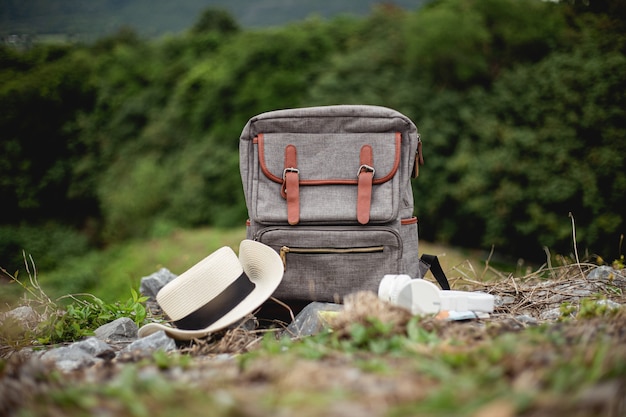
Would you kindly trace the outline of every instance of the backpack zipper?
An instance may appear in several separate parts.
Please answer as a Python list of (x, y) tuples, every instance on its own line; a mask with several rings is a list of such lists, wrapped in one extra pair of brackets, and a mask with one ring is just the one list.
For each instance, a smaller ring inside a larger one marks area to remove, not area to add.
[(280, 249), (279, 254), (284, 266), (284, 270), (286, 271), (287, 261), (286, 259), (287, 253), (306, 254), (348, 254), (379, 253), (384, 251), (384, 246), (380, 246), (345, 248), (310, 248), (294, 247), (282, 246)]

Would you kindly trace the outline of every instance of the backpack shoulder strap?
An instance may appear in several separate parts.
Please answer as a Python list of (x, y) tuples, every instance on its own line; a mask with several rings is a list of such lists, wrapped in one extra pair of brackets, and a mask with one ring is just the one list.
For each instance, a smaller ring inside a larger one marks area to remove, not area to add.
[(450, 286), (447, 278), (444, 272), (436, 255), (423, 254), (421, 257), (421, 260), (428, 265), (431, 272), (443, 290), (450, 290)]

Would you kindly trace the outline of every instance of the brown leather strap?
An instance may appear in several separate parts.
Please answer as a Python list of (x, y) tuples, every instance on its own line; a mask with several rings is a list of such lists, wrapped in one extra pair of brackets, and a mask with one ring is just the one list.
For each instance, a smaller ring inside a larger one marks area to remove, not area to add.
[(287, 201), (287, 220), (290, 225), (294, 225), (299, 223), (300, 215), (299, 188), (299, 172), (297, 168), (297, 153), (295, 145), (290, 144), (285, 149), (285, 168), (283, 174), (283, 184), (281, 188), (281, 194)]
[(370, 212), (372, 192), (372, 185), (375, 172), (373, 165), (373, 151), (371, 145), (365, 145), (361, 148), (360, 157), (360, 165), (358, 174), (357, 199), (357, 219), (360, 224), (368, 224), (370, 217)]

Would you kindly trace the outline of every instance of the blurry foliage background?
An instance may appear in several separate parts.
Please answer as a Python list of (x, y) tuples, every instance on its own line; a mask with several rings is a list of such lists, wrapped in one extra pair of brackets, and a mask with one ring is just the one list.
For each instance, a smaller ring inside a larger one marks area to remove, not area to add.
[(626, 230), (626, 8), (623, 1), (439, 0), (410, 11), (388, 4), (376, 6), (367, 16), (314, 17), (281, 26), (245, 29), (227, 10), (206, 9), (186, 31), (149, 38), (128, 27), (90, 43), (41, 43), (25, 49), (0, 46), (0, 265), (11, 271), (23, 267), (22, 248), (32, 254), (41, 270), (52, 270), (68, 259), (119, 242), (166, 234), (178, 228), (243, 226), (246, 216), (238, 162), (238, 136), (250, 116), (275, 109), (330, 104), (374, 104), (395, 108), (414, 120), (422, 136), (426, 164), (413, 185), (421, 238), (459, 246), (489, 249), (492, 245), (503, 254), (537, 260), (545, 259), (544, 246), (556, 253), (572, 252), (571, 212), (575, 219), (578, 249), (610, 258), (618, 255), (619, 236)]
[[(97, 38), (126, 26), (132, 27), (142, 36), (160, 36), (166, 33), (176, 33), (186, 30), (196, 22), (199, 14), (208, 7), (219, 8), (229, 12), (243, 28), (283, 25), (287, 22), (304, 19), (312, 15), (327, 18), (342, 14), (365, 16), (379, 0), (175, 0), (100, 0), (96, 1), (76, 0), (1, 0), (0, 5), (0, 35), (20, 33), (55, 38), (68, 36), (74, 39), (90, 39)], [(409, 9), (419, 7), (429, 0), (395, 0), (388, 2)]]

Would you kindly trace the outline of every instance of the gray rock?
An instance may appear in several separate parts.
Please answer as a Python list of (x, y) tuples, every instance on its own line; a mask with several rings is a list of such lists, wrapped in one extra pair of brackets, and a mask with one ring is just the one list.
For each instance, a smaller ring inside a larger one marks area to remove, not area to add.
[(160, 270), (148, 276), (142, 278), (140, 284), (140, 293), (143, 295), (148, 297), (152, 301), (156, 300), (156, 296), (160, 289), (168, 283), (177, 277), (177, 275), (173, 274), (166, 268), (161, 268)]
[(545, 311), (541, 313), (539, 318), (542, 320), (556, 320), (560, 318), (561, 316), (561, 311), (559, 307), (551, 309)]
[(599, 281), (606, 282), (616, 280), (623, 280), (624, 276), (620, 273), (623, 271), (618, 271), (611, 267), (606, 265), (595, 267), (587, 276), (587, 279), (591, 281)]
[(41, 356), (41, 360), (45, 363), (53, 365), (58, 369), (65, 372), (72, 372), (93, 365), (97, 362), (103, 360), (94, 357), (85, 350), (74, 347), (68, 346), (53, 349), (46, 352)]
[(623, 306), (621, 304), (611, 300), (607, 299), (608, 300), (599, 300), (598, 299), (597, 304), (601, 306), (606, 305), (609, 310), (614, 310), (619, 309)]
[(142, 353), (149, 354), (157, 350), (171, 351), (177, 349), (174, 339), (168, 337), (164, 331), (159, 331), (147, 336), (139, 339), (133, 342), (124, 348), (122, 352), (136, 352), (138, 351)]
[(94, 357), (103, 358), (109, 359), (115, 356), (115, 354), (111, 346), (96, 337), (90, 337), (90, 338), (71, 344), (69, 347), (73, 349), (80, 349), (84, 351)]
[(533, 317), (525, 314), (521, 315), (515, 316), (515, 320), (525, 325), (526, 326), (533, 326), (538, 324), (538, 320)]
[(6, 323), (10, 323), (6, 325), (13, 327), (13, 331), (21, 332), (34, 329), (41, 320), (40, 316), (34, 309), (29, 306), (21, 306), (0, 315), (0, 325), (4, 325)]
[(511, 296), (507, 295), (503, 296), (495, 295), (494, 298), (494, 306), (499, 307), (509, 304), (513, 304), (516, 300), (515, 296)]
[(144, 338), (135, 340), (124, 348), (116, 352), (113, 347), (96, 337), (91, 337), (81, 341), (76, 342), (68, 346), (60, 347), (49, 350), (41, 355), (42, 362), (51, 365), (64, 372), (70, 372), (79, 370), (131, 353), (136, 358), (147, 357), (157, 350), (171, 351), (177, 349), (175, 341), (167, 336), (164, 331), (160, 331)]
[(76, 342), (68, 346), (56, 348), (47, 351), (41, 355), (41, 360), (46, 363), (53, 365), (58, 369), (65, 372), (70, 372), (89, 367), (104, 360), (109, 360), (115, 357), (115, 353), (110, 345), (94, 337)]
[(28, 306), (21, 306), (0, 315), (0, 321), (9, 318), (28, 324), (39, 321), (39, 316), (32, 307)]
[(138, 335), (138, 328), (134, 321), (129, 318), (124, 317), (115, 320), (102, 326), (95, 330), (95, 336), (99, 339), (105, 341), (127, 341), (136, 339)]

